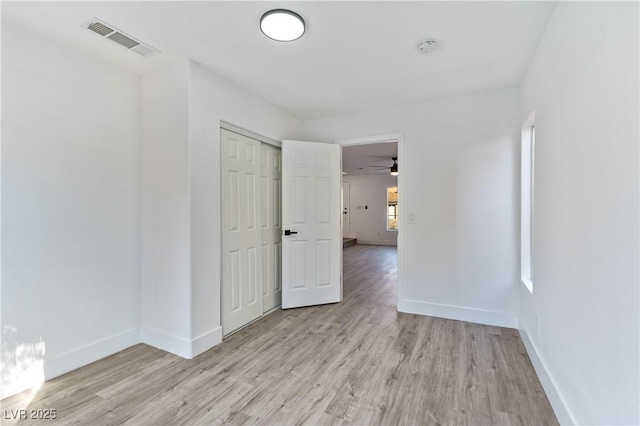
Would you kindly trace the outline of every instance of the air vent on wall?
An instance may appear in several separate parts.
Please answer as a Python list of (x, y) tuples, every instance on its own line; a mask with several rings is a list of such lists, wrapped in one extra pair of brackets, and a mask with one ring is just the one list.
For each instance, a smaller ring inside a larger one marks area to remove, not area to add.
[(144, 57), (149, 57), (159, 53), (159, 51), (144, 43), (119, 30), (113, 26), (102, 21), (94, 17), (91, 21), (86, 22), (81, 26), (87, 29), (124, 47)]

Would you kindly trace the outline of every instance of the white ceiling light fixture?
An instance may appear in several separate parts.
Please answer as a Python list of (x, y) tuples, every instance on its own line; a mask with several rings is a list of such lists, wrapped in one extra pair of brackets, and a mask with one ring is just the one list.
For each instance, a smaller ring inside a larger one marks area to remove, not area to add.
[(305, 33), (305, 23), (302, 17), (296, 13), (292, 11), (284, 9), (274, 9), (263, 14), (260, 20), (260, 28), (264, 35), (273, 40), (284, 42), (293, 41), (298, 39)]
[(438, 43), (437, 40), (433, 39), (428, 39), (424, 41), (420, 43), (419, 43), (417, 47), (420, 53), (428, 53), (434, 51), (437, 47)]

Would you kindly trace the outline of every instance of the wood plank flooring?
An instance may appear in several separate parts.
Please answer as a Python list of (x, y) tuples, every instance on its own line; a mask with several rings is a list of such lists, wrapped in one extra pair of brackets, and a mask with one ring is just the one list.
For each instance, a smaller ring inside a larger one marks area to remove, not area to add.
[(53, 421), (22, 420), (18, 423), (103, 425), (124, 424), (156, 425), (253, 424), (463, 425), (558, 424), (554, 414), (538, 380), (516, 330), (400, 313), (396, 312), (396, 248), (390, 247), (355, 245), (344, 250), (344, 301), (338, 304), (277, 311), (224, 340), (222, 344), (189, 361), (141, 344), (45, 383), (31, 401), (27, 392), (2, 400), (2, 411), (20, 409), (57, 409), (57, 419)]

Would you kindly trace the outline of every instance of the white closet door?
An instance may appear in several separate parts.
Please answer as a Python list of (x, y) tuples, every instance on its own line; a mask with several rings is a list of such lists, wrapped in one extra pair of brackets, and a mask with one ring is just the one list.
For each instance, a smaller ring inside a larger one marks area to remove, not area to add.
[(261, 196), (262, 200), (261, 207), (262, 251), (262, 286), (263, 308), (265, 313), (281, 304), (281, 183), (281, 149), (262, 142), (261, 153)]
[(261, 142), (221, 128), (221, 157), (222, 251), (222, 319), (223, 335), (226, 335), (262, 316), (263, 312), (262, 301), (262, 272), (261, 224), (260, 213)]

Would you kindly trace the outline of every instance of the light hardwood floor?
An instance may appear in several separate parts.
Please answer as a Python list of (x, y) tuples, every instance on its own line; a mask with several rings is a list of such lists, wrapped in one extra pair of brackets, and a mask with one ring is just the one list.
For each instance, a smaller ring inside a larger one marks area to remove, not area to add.
[(1, 401), (3, 410), (52, 408), (57, 410), (58, 418), (53, 422), (27, 420), (19, 424), (46, 423), (99, 425), (108, 424), (312, 424), (457, 425), (558, 424), (554, 414), (538, 380), (516, 330), (400, 313), (396, 312), (396, 251), (394, 247), (356, 245), (344, 250), (344, 301), (337, 304), (275, 312), (224, 340), (222, 344), (189, 361), (141, 344), (45, 383), (27, 406), (28, 392)]

